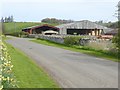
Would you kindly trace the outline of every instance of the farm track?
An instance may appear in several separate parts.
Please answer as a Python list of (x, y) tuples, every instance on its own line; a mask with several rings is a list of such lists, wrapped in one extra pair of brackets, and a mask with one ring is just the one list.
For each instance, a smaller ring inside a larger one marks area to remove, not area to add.
[(34, 42), (30, 42), (29, 39), (19, 38), (17, 38), (13, 37), (13, 38), (6, 41), (8, 43), (19, 49), (25, 53), (30, 57), (39, 65), (43, 67), (59, 84), (62, 88), (118, 88), (118, 63), (116, 62), (111, 61), (87, 55), (80, 53), (62, 49), (60, 48), (49, 46), (44, 45), (35, 43)]

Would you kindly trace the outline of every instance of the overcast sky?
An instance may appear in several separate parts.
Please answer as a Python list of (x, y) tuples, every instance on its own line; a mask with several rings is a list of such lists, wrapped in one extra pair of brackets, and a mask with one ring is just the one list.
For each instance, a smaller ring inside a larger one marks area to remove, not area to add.
[(2, 7), (0, 8), (2, 11), (0, 16), (6, 16), (13, 15), (16, 22), (17, 21), (34, 21), (39, 22), (41, 19), (49, 17), (48, 18), (68, 19), (70, 19), (78, 21), (82, 20), (99, 21), (97, 20), (110, 21), (117, 21), (117, 19), (114, 15), (117, 9), (117, 5), (119, 0), (2, 0), (1, 5), (2, 3)]

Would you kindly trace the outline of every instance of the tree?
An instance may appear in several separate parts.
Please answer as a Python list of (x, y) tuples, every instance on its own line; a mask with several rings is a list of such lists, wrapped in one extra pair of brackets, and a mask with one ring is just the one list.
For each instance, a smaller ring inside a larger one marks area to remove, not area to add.
[(1, 21), (2, 22), (4, 22), (4, 18), (2, 16)]
[(118, 51), (118, 58), (120, 61), (120, 21), (118, 21), (118, 33), (113, 39), (113, 43), (115, 43), (115, 45)]
[(117, 37), (119, 38), (117, 38), (118, 44), (118, 59), (120, 59), (120, 0), (118, 3), (118, 33)]
[(5, 17), (4, 21), (7, 22), (7, 17)]
[(13, 21), (14, 23), (13, 15), (10, 17), (12, 23)]
[(42, 19), (41, 22), (53, 24), (61, 24), (70, 23), (74, 21), (72, 20), (64, 20), (53, 18), (44, 18), (46, 19)]
[(11, 22), (11, 18), (10, 15), (7, 19), (7, 22)]
[(120, 0), (118, 3), (118, 34), (113, 38), (113, 42), (114, 42), (118, 51), (118, 60), (120, 60)]
[(4, 18), (2, 16), (1, 21), (2, 22), (14, 22), (14, 20), (13, 16), (9, 16)]

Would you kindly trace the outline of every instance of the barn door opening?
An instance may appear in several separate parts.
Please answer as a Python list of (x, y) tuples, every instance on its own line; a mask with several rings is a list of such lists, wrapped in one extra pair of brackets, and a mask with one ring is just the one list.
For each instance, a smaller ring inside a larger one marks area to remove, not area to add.
[(72, 35), (88, 35), (90, 33), (90, 29), (67, 29), (67, 34)]

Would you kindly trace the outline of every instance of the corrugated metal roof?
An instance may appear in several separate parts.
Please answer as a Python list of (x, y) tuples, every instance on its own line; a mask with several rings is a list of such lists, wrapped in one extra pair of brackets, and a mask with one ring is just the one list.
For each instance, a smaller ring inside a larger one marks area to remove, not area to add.
[(103, 29), (105, 34), (107, 32), (108, 32), (112, 30), (114, 30), (109, 28), (108, 28), (104, 26), (99, 25), (93, 22), (87, 20), (83, 20), (81, 21), (77, 21), (72, 23), (64, 24), (57, 26), (59, 28), (65, 28), (65, 29), (69, 28), (73, 28), (74, 30), (74, 28), (79, 29)]

